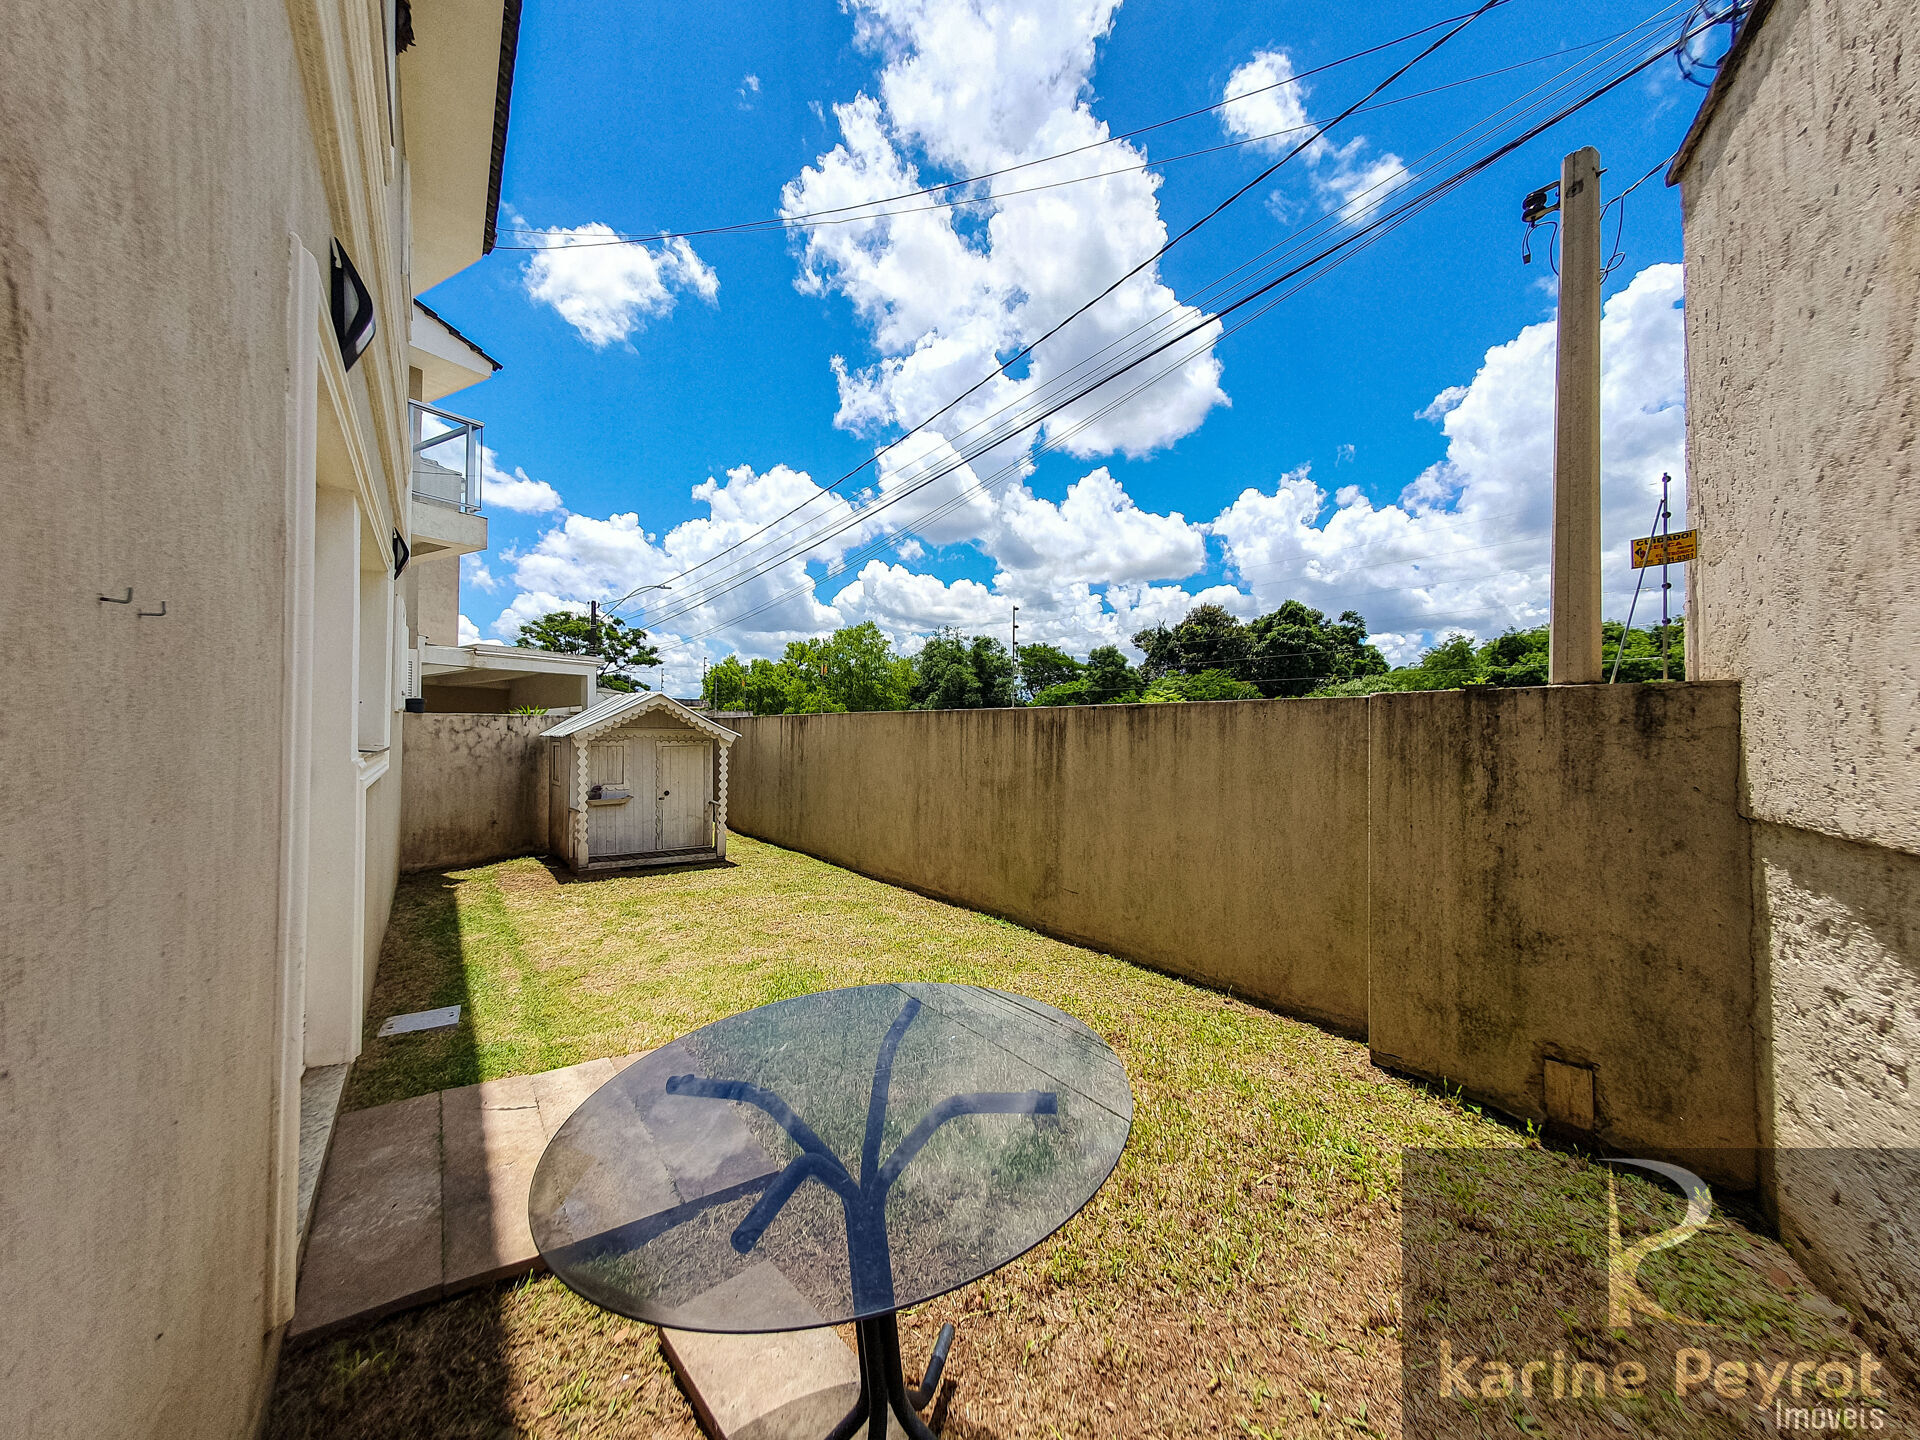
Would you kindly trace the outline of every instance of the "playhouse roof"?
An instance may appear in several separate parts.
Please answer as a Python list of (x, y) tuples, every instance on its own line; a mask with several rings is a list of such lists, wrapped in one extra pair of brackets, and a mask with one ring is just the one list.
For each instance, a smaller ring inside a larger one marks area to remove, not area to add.
[(632, 720), (652, 710), (666, 710), (677, 720), (713, 737), (723, 745), (729, 745), (738, 738), (738, 733), (717, 724), (662, 692), (636, 691), (617, 694), (594, 705), (542, 732), (543, 738), (554, 738), (587, 736)]

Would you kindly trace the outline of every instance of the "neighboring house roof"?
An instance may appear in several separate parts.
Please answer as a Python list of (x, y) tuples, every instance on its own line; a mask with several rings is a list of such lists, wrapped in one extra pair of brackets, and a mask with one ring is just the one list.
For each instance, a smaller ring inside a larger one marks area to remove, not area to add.
[(507, 646), (481, 642), (462, 646), (427, 644), (422, 649), (423, 676), (438, 683), (460, 683), (452, 677), (466, 676), (471, 684), (538, 674), (568, 674), (585, 678), (597, 674), (600, 657), (568, 655), (529, 647)]
[[(490, 355), (476, 342), (432, 308), (416, 297), (413, 302), (414, 306), (445, 328), (453, 336), (470, 348), (476, 356), (487, 363), (496, 372), (503, 368), (502, 363)], [(497, 201), (497, 189), (494, 199)]]
[(684, 723), (728, 745), (738, 738), (738, 733), (716, 724), (666, 694), (655, 691), (625, 692), (603, 700), (541, 733), (543, 738), (559, 738), (592, 734), (632, 720), (653, 710), (666, 710)]
[(1773, 6), (1773, 0), (1753, 0), (1753, 4), (1732, 45), (1720, 65), (1713, 81), (1681, 145), (1667, 169), (1665, 179), (1669, 187), (1676, 185), (1704, 134), (1720, 102)]
[(493, 124), (493, 140), (487, 204), (483, 239), (483, 254), (491, 253), (495, 246), (509, 114), (523, 0), (504, 0), (501, 36), (501, 50)]

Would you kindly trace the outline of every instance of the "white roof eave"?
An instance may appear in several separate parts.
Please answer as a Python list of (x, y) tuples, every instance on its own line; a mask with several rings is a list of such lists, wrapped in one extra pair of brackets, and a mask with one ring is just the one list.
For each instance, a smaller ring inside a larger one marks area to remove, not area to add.
[(657, 709), (667, 710), (678, 720), (728, 746), (738, 738), (738, 733), (716, 724), (661, 692), (636, 691), (623, 693), (604, 700), (542, 732), (542, 738), (587, 737)]

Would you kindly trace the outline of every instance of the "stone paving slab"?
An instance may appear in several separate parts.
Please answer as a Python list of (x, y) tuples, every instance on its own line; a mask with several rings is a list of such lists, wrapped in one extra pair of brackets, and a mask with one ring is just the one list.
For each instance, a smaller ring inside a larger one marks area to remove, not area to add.
[[(661, 1329), (662, 1349), (692, 1401), (705, 1429), (717, 1440), (815, 1440), (831, 1431), (859, 1399), (859, 1372), (856, 1356), (832, 1329), (822, 1327), (775, 1334), (735, 1335)], [(709, 1293), (736, 1291), (751, 1293), (759, 1305), (774, 1299), (782, 1313), (795, 1315), (795, 1323), (819, 1322), (821, 1316), (775, 1265), (762, 1262)], [(904, 1433), (896, 1418), (889, 1416), (889, 1435), (904, 1440)]]
[(388, 1313), (442, 1293), (441, 1185), (439, 1147), (441, 1095), (433, 1094), (339, 1116), (318, 1197), (296, 1297), (296, 1313), (288, 1334), (298, 1335)]
[(441, 1163), (444, 1287), (454, 1292), (529, 1272), (539, 1260), (526, 1215), (532, 1177), (548, 1138), (535, 1092), (534, 1077), (524, 1075), (441, 1093)]
[[(531, 1178), (548, 1140), (590, 1094), (640, 1056), (631, 1055), (439, 1092), (339, 1116), (319, 1187), (288, 1338), (310, 1338), (541, 1267), (526, 1219)], [(857, 1358), (832, 1329), (817, 1328), (772, 1335), (734, 1336), (662, 1330), (662, 1347), (710, 1434), (717, 1440), (818, 1440), (850, 1409), (858, 1394)], [(736, 1280), (793, 1290), (777, 1269), (764, 1264)], [(812, 1309), (793, 1291), (799, 1314)], [(890, 1417), (889, 1435), (904, 1434)]]
[(594, 1060), (533, 1076), (508, 1077), (341, 1115), (335, 1125), (329, 1160), (319, 1185), (289, 1338), (311, 1336), (536, 1269), (539, 1264), (525, 1216), (532, 1175), (546, 1142), (587, 1096), (638, 1056)]

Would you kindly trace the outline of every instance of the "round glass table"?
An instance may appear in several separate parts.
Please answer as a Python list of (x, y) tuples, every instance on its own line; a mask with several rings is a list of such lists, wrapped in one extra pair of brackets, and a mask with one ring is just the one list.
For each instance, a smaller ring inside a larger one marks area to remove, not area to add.
[(977, 1280), (1039, 1244), (1079, 1212), (1112, 1173), (1130, 1133), (1133, 1095), (1119, 1058), (1078, 1019), (1026, 997), (966, 985), (869, 985), (800, 996), (720, 1020), (642, 1057), (604, 1085), (554, 1134), (536, 1170), (528, 1206), (533, 1237), (553, 1273), (582, 1296), (628, 1317), (679, 1330), (762, 1333), (858, 1322), (861, 1398), (830, 1438), (845, 1440), (865, 1423), (882, 1436), (889, 1409), (916, 1440), (932, 1435), (917, 1412), (934, 1397), (953, 1331), (945, 1326), (920, 1384), (905, 1384), (895, 1312)]

